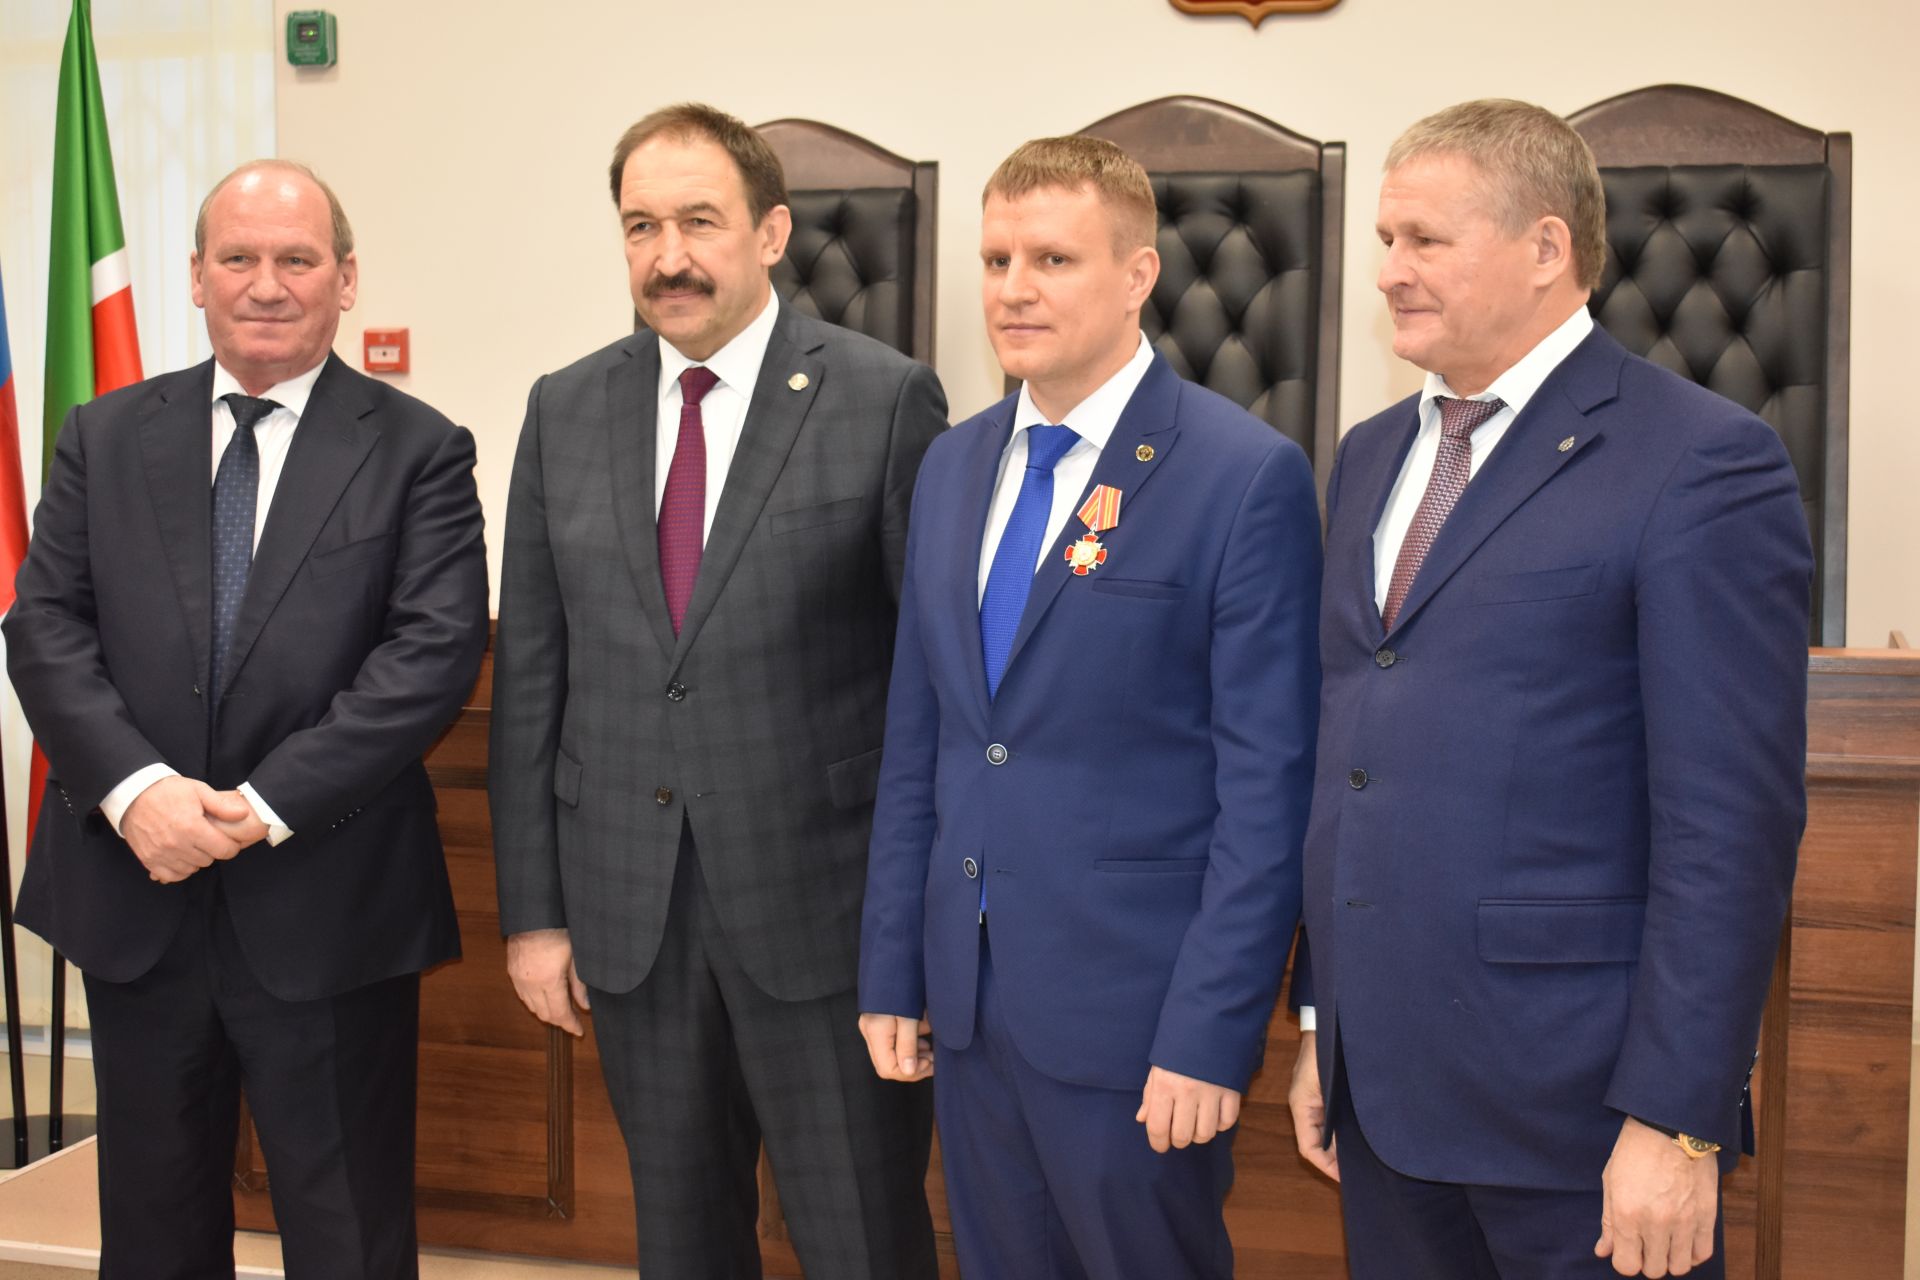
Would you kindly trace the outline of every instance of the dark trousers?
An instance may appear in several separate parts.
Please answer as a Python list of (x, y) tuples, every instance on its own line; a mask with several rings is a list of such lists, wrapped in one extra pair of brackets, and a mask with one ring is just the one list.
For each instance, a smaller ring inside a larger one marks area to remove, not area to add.
[(988, 946), (983, 933), (976, 1027), (971, 1045), (961, 1052), (937, 1047), (934, 1081), (949, 1209), (961, 1267), (968, 1280), (1226, 1280), (1233, 1272), (1233, 1254), (1221, 1211), (1232, 1181), (1231, 1130), (1207, 1143), (1156, 1154), (1136, 1116), (1141, 1093), (1067, 1084), (1033, 1070), (1011, 1041), (1002, 1018)]
[(593, 1020), (609, 1092), (626, 1141), (635, 1196), (640, 1273), (649, 1280), (755, 1280), (762, 1275), (756, 1227), (758, 1150), (764, 1140), (791, 1240), (806, 1276), (820, 1280), (936, 1280), (937, 1264), (924, 1185), (930, 1150), (931, 1108), (928, 1088), (881, 1081), (873, 1071), (860, 1033), (854, 992), (799, 1003), (775, 1000), (759, 989), (736, 961), (710, 903), (690, 834), (683, 834), (666, 931), (649, 977), (630, 993), (591, 992)]
[[(1372, 1149), (1349, 1101), (1342, 1063), (1332, 1119), (1341, 1176), (1341, 1193), (1350, 1280), (1619, 1280), (1610, 1260), (1595, 1257), (1593, 1248), (1600, 1235), (1602, 1207), (1601, 1169), (1594, 1169), (1591, 1190), (1563, 1191), (1428, 1182), (1403, 1175), (1384, 1163)], [(1724, 1280), (1725, 1268), (1721, 1222), (1716, 1222), (1714, 1258), (1689, 1272), (1689, 1280)]]
[(406, 975), (325, 999), (288, 1003), (262, 989), (237, 942), (213, 872), (202, 872), (178, 888), (195, 900), (172, 944), (152, 970), (129, 984), (86, 978), (98, 1099), (103, 1280), (197, 1280), (234, 1276), (232, 1188), (240, 1093), (244, 1089), (260, 1137), (289, 1280), (410, 1280), (418, 1275), (413, 1192), (418, 975)]

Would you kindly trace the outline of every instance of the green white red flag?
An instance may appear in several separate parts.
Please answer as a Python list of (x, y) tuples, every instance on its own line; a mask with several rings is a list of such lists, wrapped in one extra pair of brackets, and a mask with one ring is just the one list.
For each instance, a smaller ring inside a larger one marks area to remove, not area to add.
[(90, 0), (74, 0), (59, 77), (54, 161), (45, 389), (43, 477), (62, 421), (74, 405), (142, 379), (130, 274), (90, 20)]
[[(41, 474), (44, 480), (61, 424), (74, 406), (142, 378), (131, 288), (131, 278), (91, 27), (90, 0), (74, 0), (59, 76), (55, 136)], [(35, 747), (29, 790), (29, 839), (44, 788), (45, 760)]]

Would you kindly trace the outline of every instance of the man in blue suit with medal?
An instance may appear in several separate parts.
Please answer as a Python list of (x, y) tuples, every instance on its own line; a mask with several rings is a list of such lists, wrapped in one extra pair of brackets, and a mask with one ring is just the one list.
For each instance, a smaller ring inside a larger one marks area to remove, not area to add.
[(1305, 938), (1295, 984), (1305, 1034), (1290, 1098), (1302, 1154), (1341, 1182), (1353, 1280), (1567, 1280), (1615, 1275), (1722, 1276), (1717, 1187), (1740, 1145), (1742, 1099), (1804, 823), (1805, 677), (1812, 557), (1795, 474), (1779, 437), (1753, 414), (1620, 348), (1587, 314), (1606, 256), (1604, 195), (1591, 152), (1564, 120), (1528, 104), (1492, 100), (1453, 107), (1415, 125), (1390, 150), (1377, 219), (1396, 354), (1427, 371), (1425, 389), (1350, 432), (1329, 478), (1321, 736), (1305, 873)]
[(1158, 276), (1152, 187), (1138, 164), (1103, 140), (1061, 137), (1027, 143), (1004, 162), (985, 189), (982, 241), (984, 311), (998, 359), (1022, 390), (934, 441), (922, 466), (912, 515), (865, 904), (860, 981), (861, 1024), (877, 1072), (893, 1080), (933, 1077), (956, 1247), (965, 1273), (1000, 1280), (1226, 1278), (1233, 1259), (1220, 1208), (1231, 1181), (1230, 1131), (1260, 1054), (1299, 897), (1299, 850), (1312, 771), (1317, 679), (1318, 520), (1311, 469), (1299, 448), (1221, 397), (1180, 379), (1142, 336), (1138, 318)]

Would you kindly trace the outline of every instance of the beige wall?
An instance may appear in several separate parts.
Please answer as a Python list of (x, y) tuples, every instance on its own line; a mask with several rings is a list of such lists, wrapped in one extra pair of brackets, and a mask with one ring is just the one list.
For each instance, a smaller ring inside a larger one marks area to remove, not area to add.
[(689, 96), (710, 100), (754, 122), (792, 114), (829, 121), (941, 167), (938, 367), (957, 417), (996, 398), (998, 375), (977, 318), (977, 191), (1004, 152), (1028, 136), (1071, 131), (1126, 105), (1180, 91), (1218, 97), (1351, 149), (1341, 416), (1348, 425), (1414, 387), (1415, 376), (1393, 359), (1372, 279), (1380, 260), (1371, 229), (1379, 163), (1394, 134), (1418, 115), (1465, 96), (1508, 94), (1568, 112), (1630, 88), (1676, 80), (1744, 96), (1816, 128), (1853, 130), (1856, 145), (1850, 637), (1878, 645), (1896, 625), (1920, 638), (1920, 557), (1908, 554), (1920, 468), (1919, 416), (1897, 387), (1913, 366), (1906, 311), (1920, 289), (1908, 228), (1920, 191), (1911, 121), (1920, 116), (1920, 79), (1911, 72), (1920, 23), (1907, 0), (1597, 0), (1563, 5), (1504, 0), (1347, 0), (1325, 15), (1269, 18), (1256, 32), (1244, 20), (1182, 16), (1164, 0), (971, 0), (961, 3), (760, 0), (683, 6), (600, 0), (533, 6), (337, 0), (342, 62), (319, 75), (279, 67), (278, 133), (282, 154), (310, 161), (340, 189), (362, 242), (362, 300), (341, 333), (341, 350), (358, 359), (361, 324), (412, 326), (414, 371), (403, 383), (476, 431), (495, 556), (513, 445), (531, 380), (621, 335), (630, 313), (604, 165), (619, 130), (652, 106)]

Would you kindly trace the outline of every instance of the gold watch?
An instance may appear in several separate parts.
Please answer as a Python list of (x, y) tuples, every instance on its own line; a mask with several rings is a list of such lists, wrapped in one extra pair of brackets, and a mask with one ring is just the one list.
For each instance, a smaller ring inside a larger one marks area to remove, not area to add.
[(1674, 1133), (1673, 1142), (1691, 1159), (1699, 1159), (1716, 1154), (1722, 1149), (1720, 1144), (1684, 1133)]
[(1668, 1137), (1691, 1159), (1700, 1159), (1719, 1153), (1721, 1149), (1720, 1144), (1690, 1135), (1671, 1128), (1642, 1120), (1640, 1123)]

